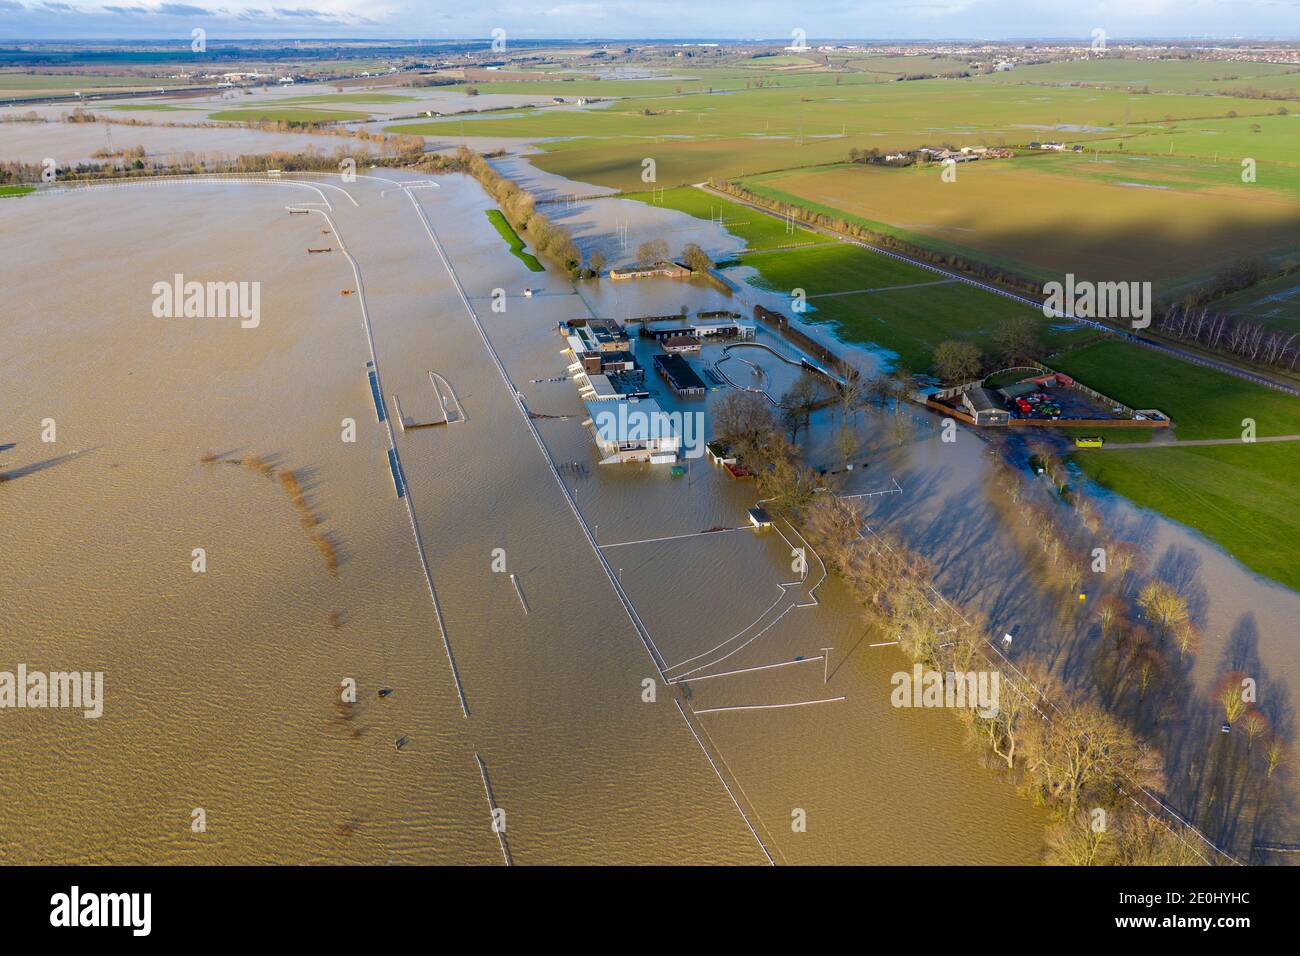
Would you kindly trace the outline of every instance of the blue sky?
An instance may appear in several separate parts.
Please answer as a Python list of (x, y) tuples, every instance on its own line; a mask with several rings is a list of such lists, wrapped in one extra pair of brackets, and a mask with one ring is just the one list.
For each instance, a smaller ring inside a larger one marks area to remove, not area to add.
[(979, 38), (1076, 37), (1085, 43), (1096, 27), (1112, 38), (1209, 36), (1300, 37), (1300, 0), (808, 0), (797, 4), (784, 0), (463, 0), (312, 0), (306, 3), (259, 0), (0, 0), (0, 39), (65, 38), (187, 38), (193, 26), (203, 26), (212, 42), (225, 37), (324, 37), (487, 38), (496, 27), (515, 37), (716, 38), (790, 37), (792, 29), (802, 28), (810, 40), (829, 38)]

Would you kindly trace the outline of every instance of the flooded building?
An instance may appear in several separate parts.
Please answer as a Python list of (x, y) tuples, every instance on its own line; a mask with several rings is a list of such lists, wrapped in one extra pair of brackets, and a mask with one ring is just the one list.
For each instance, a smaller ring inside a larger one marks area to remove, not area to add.
[(587, 423), (592, 426), (597, 446), (602, 456), (600, 464), (632, 462), (674, 463), (677, 459), (681, 441), (672, 419), (652, 398), (638, 401), (585, 402), (590, 417)]
[(706, 384), (683, 357), (677, 354), (661, 354), (654, 357), (655, 369), (679, 397), (703, 397), (707, 390)]
[(638, 364), (630, 348), (631, 344), (627, 334), (616, 321), (593, 321), (583, 325), (567, 327), (566, 332), (567, 351), (572, 353), (575, 361), (567, 368), (584, 400), (612, 400), (648, 397), (649, 393), (645, 388), (644, 371)]
[(683, 336), (691, 336), (701, 340), (718, 338), (725, 339), (735, 338), (742, 340), (753, 339), (756, 335), (756, 326), (754, 322), (735, 318), (709, 319), (701, 318), (691, 322), (684, 317), (679, 320), (665, 320), (649, 321), (642, 324), (640, 335), (646, 338), (653, 338), (660, 341)]

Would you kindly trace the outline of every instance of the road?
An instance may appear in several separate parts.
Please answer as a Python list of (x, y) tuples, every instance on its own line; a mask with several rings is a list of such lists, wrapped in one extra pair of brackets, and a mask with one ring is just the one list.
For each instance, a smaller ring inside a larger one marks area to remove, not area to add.
[[(1178, 447), (1228, 445), (1249, 444), (1240, 438), (1222, 438), (1224, 439), (1167, 440), (1163, 441), (1157, 440), (1145, 443), (1119, 443), (1103, 445), (1100, 449), (1092, 449), (1107, 451)], [(1252, 441), (1258, 443), (1300, 441), (1300, 435), (1257, 437)]]

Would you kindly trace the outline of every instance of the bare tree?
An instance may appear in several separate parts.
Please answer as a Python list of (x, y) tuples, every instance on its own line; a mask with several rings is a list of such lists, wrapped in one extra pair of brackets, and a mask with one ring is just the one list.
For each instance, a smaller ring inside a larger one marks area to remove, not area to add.
[(694, 272), (705, 272), (714, 267), (713, 259), (697, 244), (689, 242), (683, 249), (681, 255), (681, 261)]
[(783, 407), (782, 420), (787, 430), (791, 432), (791, 442), (795, 441), (799, 427), (809, 427), (812, 411), (823, 398), (824, 392), (821, 379), (816, 374), (805, 368), (790, 389), (783, 395), (781, 403)]
[(733, 391), (718, 401), (714, 408), (713, 432), (715, 437), (732, 446), (739, 456), (753, 458), (776, 428), (769, 403), (763, 396), (747, 391)]
[(977, 377), (982, 369), (982, 356), (974, 343), (967, 341), (947, 340), (938, 344), (934, 350), (933, 359), (934, 368), (943, 381), (951, 383), (967, 382)]
[(1027, 315), (1020, 315), (1005, 320), (994, 329), (991, 339), (994, 348), (1002, 360), (1011, 363), (1034, 360), (1041, 347), (1041, 325), (1036, 319)]
[(1169, 584), (1159, 581), (1152, 581), (1143, 587), (1137, 602), (1154, 626), (1158, 640), (1162, 646), (1168, 636), (1190, 619), (1186, 600)]
[(662, 239), (654, 239), (642, 243), (638, 246), (637, 255), (638, 263), (643, 266), (651, 266), (669, 259), (669, 248), (667, 242)]

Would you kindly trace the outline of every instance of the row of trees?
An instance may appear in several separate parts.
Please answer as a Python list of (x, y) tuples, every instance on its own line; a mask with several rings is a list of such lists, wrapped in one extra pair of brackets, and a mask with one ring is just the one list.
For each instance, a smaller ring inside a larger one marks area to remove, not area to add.
[[(638, 266), (648, 268), (662, 262), (670, 261), (671, 253), (667, 241), (662, 238), (655, 238), (639, 244), (636, 255)], [(687, 243), (679, 254), (678, 260), (694, 272), (704, 272), (713, 268), (715, 264), (711, 257), (696, 243)]]
[(491, 166), (485, 157), (462, 146), (456, 153), (462, 167), (477, 180), (495, 201), (516, 232), (527, 238), (535, 253), (556, 263), (573, 275), (577, 275), (583, 267), (582, 254), (568, 229), (552, 222), (546, 215), (538, 210), (535, 195), (499, 173)]
[[(1063, 460), (1045, 443), (1029, 449), (1056, 494), (1050, 501), (1000, 455), (995, 456), (995, 496), (1021, 523), (1019, 536), (1041, 552), (1036, 565), (1059, 588), (1064, 619), (1099, 628), (1094, 653), (1097, 679), (1061, 683), (1025, 662), (1008, 674), (986, 640), (986, 624), (933, 597), (931, 565), (902, 541), (870, 530), (855, 505), (825, 492), (825, 481), (800, 461), (791, 420), (805, 417), (812, 405), (829, 401), (841, 406), (843, 418), (875, 396), (883, 403), (897, 385), (887, 378), (867, 380), (854, 376), (839, 390), (809, 378), (789, 390), (778, 408), (757, 392), (733, 392), (718, 402), (713, 430), (752, 471), (766, 506), (799, 524), (828, 567), (846, 581), (858, 600), (868, 626), (896, 638), (911, 660), (942, 674), (993, 668), (999, 670), (1002, 688), (997, 715), (984, 717), (972, 711), (954, 711), (988, 759), (1018, 780), (1027, 794), (1053, 812), (1048, 848), (1057, 863), (1179, 865), (1201, 863), (1205, 845), (1177, 824), (1132, 803), (1127, 794), (1167, 789), (1162, 754), (1149, 735), (1191, 694), (1185, 678), (1199, 639), (1186, 595), (1168, 581), (1154, 579), (1128, 589), (1139, 553), (1124, 542), (1106, 542), (1115, 593), (1084, 603), (1076, 598), (1104, 531), (1100, 510), (1081, 490), (1072, 488)], [(1240, 681), (1227, 674), (1215, 699), (1226, 719), (1243, 728), (1246, 748), (1256, 750), (1261, 788), (1286, 759), (1286, 744), (1257, 706), (1242, 701)], [(1095, 607), (1095, 623), (1081, 612)]]
[[(1220, 822), (1230, 834), (1237, 827), (1237, 808), (1226, 822), (1211, 815), (1223, 806), (1224, 791), (1234, 790), (1235, 807), (1245, 807), (1247, 794), (1260, 814), (1272, 798), (1269, 786), (1277, 768), (1290, 759), (1286, 738), (1245, 690), (1245, 675), (1230, 671), (1221, 678), (1208, 707), (1196, 700), (1191, 671), (1201, 638), (1187, 593), (1170, 574), (1135, 583), (1140, 555), (1133, 546), (1107, 537), (1098, 507), (1080, 487), (1072, 487), (1063, 460), (1045, 443), (1030, 443), (1031, 464), (1041, 471), (1055, 493), (1048, 499), (998, 450), (993, 448), (995, 501), (1012, 526), (1017, 540), (1038, 553), (1038, 578), (1059, 588), (1061, 616), (1056, 629), (1064, 634), (1074, 631), (1079, 650), (1062, 652), (1061, 658), (1087, 661), (1092, 670), (1073, 670), (1074, 693), (1094, 701), (1131, 732), (1182, 754), (1174, 791), (1201, 766), (1206, 777), (1179, 794), (1197, 819), (1212, 829)], [(1069, 825), (1053, 835), (1060, 853), (1071, 859), (1097, 851), (1099, 862), (1111, 861), (1086, 827)], [(1233, 755), (1241, 736), (1224, 737), (1215, 721), (1199, 755), (1187, 738), (1212, 720), (1217, 709), (1225, 722), (1245, 734), (1245, 755)], [(1076, 599), (1081, 589), (1087, 592), (1087, 603)], [(1104, 573), (1096, 575), (1099, 550)], [(1083, 615), (1084, 608), (1095, 608), (1095, 614)]]
[(947, 675), (993, 668), (1001, 673), (997, 714), (987, 718), (972, 710), (952, 710), (990, 761), (1016, 777), (1027, 794), (1054, 813), (1050, 842), (1053, 862), (1081, 864), (1181, 865), (1201, 862), (1176, 830), (1150, 824), (1147, 813), (1122, 796), (1135, 784), (1159, 786), (1161, 761), (1157, 752), (1103, 708), (1088, 700), (1073, 700), (1029, 664), (1009, 674), (987, 647), (985, 622), (935, 598), (930, 586), (934, 567), (897, 537), (870, 530), (857, 506), (825, 493), (805, 505), (805, 533), (826, 564), (843, 578), (859, 601), (868, 626), (898, 638), (903, 653), (927, 669)]
[[(210, 172), (253, 173), (275, 168), (286, 172), (337, 172), (343, 159), (351, 158), (358, 164), (377, 161), (370, 154), (342, 147), (332, 153), (310, 149), (299, 152), (277, 151), (261, 154), (246, 154), (232, 160), (218, 154), (194, 153), (170, 153), (165, 157), (149, 159), (144, 156), (142, 147), (121, 150), (111, 162), (84, 162), (57, 168), (57, 181), (83, 181), (130, 176), (198, 175)], [(43, 167), (37, 164), (3, 161), (0, 165), (0, 184), (42, 183)]]
[(1212, 351), (1223, 352), (1254, 363), (1295, 371), (1300, 360), (1300, 334), (1279, 329), (1251, 320), (1213, 313), (1206, 307), (1173, 306), (1162, 314), (1155, 326), (1162, 335), (1196, 344)]

